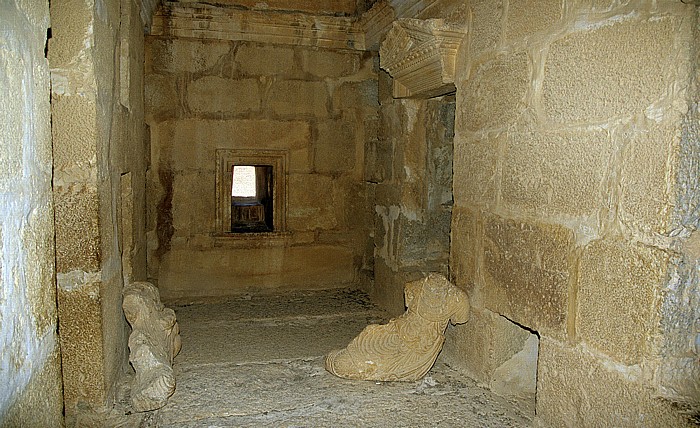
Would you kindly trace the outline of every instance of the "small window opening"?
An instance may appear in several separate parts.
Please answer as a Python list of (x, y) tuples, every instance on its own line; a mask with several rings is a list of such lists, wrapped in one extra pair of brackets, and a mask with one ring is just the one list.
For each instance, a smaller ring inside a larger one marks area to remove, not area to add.
[(256, 232), (268, 232), (274, 230), (273, 187), (273, 167), (269, 165), (237, 165), (232, 167), (231, 212), (231, 231), (235, 233)]

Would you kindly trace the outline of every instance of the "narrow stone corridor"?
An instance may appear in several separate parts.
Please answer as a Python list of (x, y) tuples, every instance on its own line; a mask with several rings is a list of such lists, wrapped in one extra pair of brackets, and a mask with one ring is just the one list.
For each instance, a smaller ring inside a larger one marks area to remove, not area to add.
[(204, 303), (175, 307), (181, 330), (183, 348), (174, 365), (178, 387), (167, 405), (149, 418), (151, 426), (174, 428), (215, 427), (519, 427), (531, 425), (529, 420), (515, 405), (496, 396), (439, 361), (426, 378), (419, 382), (393, 383), (350, 381), (334, 377), (323, 369), (323, 355), (330, 350), (343, 347), (368, 324), (387, 322), (387, 315), (371, 304), (367, 296), (358, 291), (344, 290), (298, 292), (284, 295), (244, 296), (222, 303)]

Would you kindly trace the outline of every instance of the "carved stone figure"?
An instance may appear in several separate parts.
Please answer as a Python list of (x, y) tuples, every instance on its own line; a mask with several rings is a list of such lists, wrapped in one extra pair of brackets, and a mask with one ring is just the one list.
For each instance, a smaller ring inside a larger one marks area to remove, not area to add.
[(133, 410), (139, 412), (154, 410), (164, 406), (175, 390), (175, 379), (172, 368), (173, 359), (181, 349), (179, 330), (174, 311), (161, 303), (157, 288), (148, 282), (136, 282), (125, 287), (122, 306), (126, 317), (132, 328), (132, 332), (129, 338), (130, 361), (136, 373), (131, 388), (131, 397)]
[(449, 321), (455, 324), (465, 323), (468, 319), (470, 308), (467, 294), (453, 285), (443, 275), (432, 273), (427, 278), (407, 283), (405, 287), (405, 299), (407, 310), (404, 314), (384, 325), (369, 325), (344, 349), (330, 352), (325, 359), (326, 370), (337, 376), (350, 379), (388, 381), (412, 381), (420, 379), (430, 370), (442, 348), (445, 338), (444, 334)]

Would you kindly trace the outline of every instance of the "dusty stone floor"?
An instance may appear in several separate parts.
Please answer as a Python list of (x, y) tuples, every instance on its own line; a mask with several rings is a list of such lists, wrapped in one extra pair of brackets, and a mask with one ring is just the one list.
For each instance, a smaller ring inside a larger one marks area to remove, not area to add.
[(343, 347), (369, 323), (381, 323), (387, 320), (386, 314), (374, 307), (362, 292), (347, 290), (329, 290), (265, 296), (245, 296), (222, 303), (206, 303), (175, 307), (181, 330), (183, 348), (174, 365), (177, 381), (177, 390), (165, 408), (146, 417), (141, 426), (171, 428), (226, 427), (527, 427), (532, 423), (514, 405), (477, 386), (474, 382), (439, 361), (423, 381), (406, 383), (383, 383), (345, 380), (334, 377), (323, 369), (323, 355), (329, 350)]

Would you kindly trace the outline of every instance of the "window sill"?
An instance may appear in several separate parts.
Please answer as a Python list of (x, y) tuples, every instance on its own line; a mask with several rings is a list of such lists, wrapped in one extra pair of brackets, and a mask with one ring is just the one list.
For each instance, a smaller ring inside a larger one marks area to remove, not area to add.
[(222, 233), (214, 236), (214, 247), (244, 247), (248, 248), (259, 247), (269, 247), (284, 246), (291, 240), (292, 232), (282, 232), (277, 231), (273, 232), (260, 232), (238, 233)]

